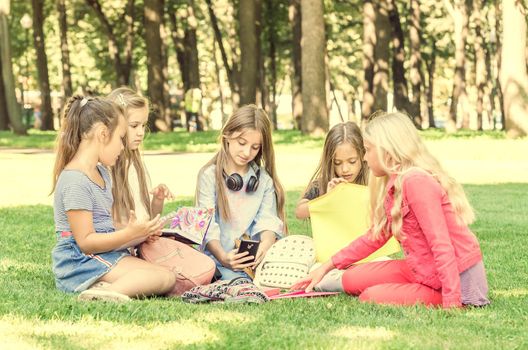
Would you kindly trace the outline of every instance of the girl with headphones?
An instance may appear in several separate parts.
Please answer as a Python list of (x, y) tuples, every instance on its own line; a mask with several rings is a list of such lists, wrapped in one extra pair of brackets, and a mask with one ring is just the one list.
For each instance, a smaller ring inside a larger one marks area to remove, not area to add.
[[(286, 232), (284, 206), (284, 190), (277, 176), (275, 166), (275, 157), (272, 140), (271, 123), (265, 111), (253, 105), (246, 105), (237, 110), (227, 121), (220, 134), (220, 149), (214, 156), (199, 172), (196, 191), (196, 205), (200, 207), (214, 207), (216, 211), (214, 221), (209, 229), (206, 241), (206, 251), (215, 261), (223, 279), (230, 279), (249, 276), (242, 270), (246, 268), (255, 268), (260, 262), (271, 245)], [(259, 247), (254, 257), (245, 252), (238, 253), (234, 243), (245, 234), (252, 240), (260, 241)]]

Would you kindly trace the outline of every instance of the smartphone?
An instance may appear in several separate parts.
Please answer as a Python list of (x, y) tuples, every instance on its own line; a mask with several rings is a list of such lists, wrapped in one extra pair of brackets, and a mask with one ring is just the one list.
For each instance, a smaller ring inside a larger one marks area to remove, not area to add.
[(246, 262), (247, 263), (254, 262), (258, 249), (260, 242), (261, 241), (247, 240), (241, 240), (241, 242), (237, 253), (241, 253), (246, 251), (250, 254), (247, 255), (255, 257), (251, 260)]

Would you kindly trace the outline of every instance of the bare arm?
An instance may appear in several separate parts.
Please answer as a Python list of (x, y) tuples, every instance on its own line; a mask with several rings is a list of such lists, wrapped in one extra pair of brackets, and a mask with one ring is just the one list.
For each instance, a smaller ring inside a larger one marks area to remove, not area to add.
[(297, 219), (306, 219), (310, 217), (309, 208), (308, 204), (309, 200), (305, 198), (303, 198), (298, 201), (295, 211), (295, 214)]
[(110, 251), (122, 246), (131, 241), (144, 238), (146, 239), (152, 235), (159, 235), (161, 231), (161, 227), (158, 223), (159, 216), (156, 216), (153, 220), (142, 223), (137, 223), (133, 211), (130, 215), (131, 219), (126, 227), (113, 233), (103, 234), (96, 233), (93, 224), (93, 219), (92, 212), (85, 210), (71, 210), (67, 212), (68, 220), (75, 240), (84, 254), (93, 254)]

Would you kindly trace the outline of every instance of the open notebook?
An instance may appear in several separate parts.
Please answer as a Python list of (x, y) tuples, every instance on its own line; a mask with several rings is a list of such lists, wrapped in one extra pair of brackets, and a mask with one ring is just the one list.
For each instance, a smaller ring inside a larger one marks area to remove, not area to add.
[(193, 245), (203, 245), (211, 222), (215, 213), (214, 208), (198, 207), (180, 207), (177, 210), (166, 215), (160, 219), (168, 223), (168, 227), (162, 229), (162, 236), (168, 237), (172, 237), (181, 242)]
[[(324, 262), (328, 260), (337, 252), (346, 246), (356, 238), (364, 233), (368, 230), (370, 223), (370, 211), (369, 192), (368, 187), (354, 184), (342, 183), (337, 186), (331, 191), (309, 202), (310, 219), (312, 228), (312, 235), (316, 250), (316, 260), (320, 262)], [(398, 242), (392, 237), (386, 244), (361, 262), (366, 262), (380, 257), (385, 256), (398, 252), (400, 249)]]
[[(203, 245), (212, 219), (214, 215), (214, 208), (198, 207), (180, 207), (175, 211), (171, 212), (160, 218), (160, 222), (163, 223), (162, 236), (168, 237), (172, 237), (181, 242), (192, 245)], [(147, 239), (144, 237), (127, 242), (115, 250), (119, 250), (134, 247), (144, 242)]]

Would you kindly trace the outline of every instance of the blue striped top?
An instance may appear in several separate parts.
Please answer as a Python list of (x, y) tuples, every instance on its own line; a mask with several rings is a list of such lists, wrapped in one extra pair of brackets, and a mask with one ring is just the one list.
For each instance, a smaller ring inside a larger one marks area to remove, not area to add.
[(85, 174), (78, 170), (63, 170), (59, 176), (56, 187), (54, 197), (54, 209), (55, 231), (71, 231), (66, 212), (72, 210), (84, 210), (92, 212), (93, 218), (93, 224), (96, 232), (102, 233), (115, 231), (112, 216), (112, 205), (113, 203), (111, 179), (108, 171), (103, 165), (98, 165), (97, 168), (103, 179), (105, 184), (104, 189), (95, 183)]

